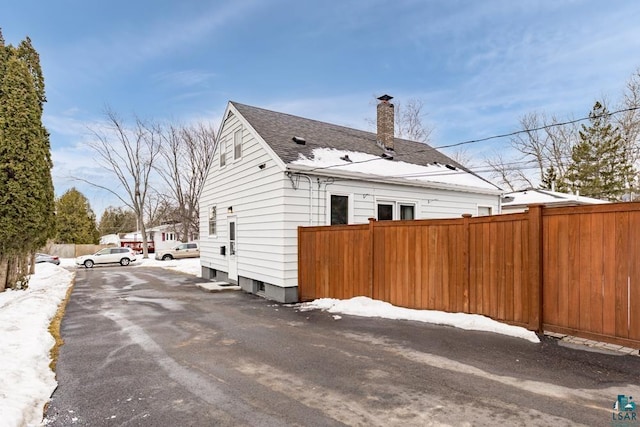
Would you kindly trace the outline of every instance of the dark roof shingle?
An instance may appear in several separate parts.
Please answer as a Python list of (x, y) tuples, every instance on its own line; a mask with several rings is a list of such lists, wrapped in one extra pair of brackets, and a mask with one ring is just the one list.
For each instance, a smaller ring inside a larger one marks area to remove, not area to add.
[[(276, 112), (235, 102), (230, 103), (238, 110), (282, 160), (287, 163), (297, 160), (301, 154), (308, 158), (312, 158), (312, 151), (316, 148), (330, 148), (360, 152), (375, 155), (381, 155), (384, 151), (377, 143), (376, 134), (346, 127), (304, 118), (284, 113)], [(436, 162), (442, 164), (450, 164), (468, 172), (470, 171), (449, 157), (426, 144), (394, 137), (394, 160), (421, 165), (428, 165)], [(292, 140), (294, 136), (306, 139), (306, 145), (297, 144)]]

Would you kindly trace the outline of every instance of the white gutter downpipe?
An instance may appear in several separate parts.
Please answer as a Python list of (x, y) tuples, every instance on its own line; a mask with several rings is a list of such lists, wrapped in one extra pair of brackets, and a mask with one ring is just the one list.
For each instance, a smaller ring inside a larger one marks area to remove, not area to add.
[(288, 176), (292, 183), (292, 187), (296, 190), (300, 187), (293, 179), (294, 174), (297, 178), (302, 177), (307, 179), (309, 183), (309, 223), (308, 225), (311, 226), (313, 225), (313, 207), (312, 186), (312, 182), (311, 178), (307, 175), (302, 174), (289, 171), (287, 171), (285, 176)]

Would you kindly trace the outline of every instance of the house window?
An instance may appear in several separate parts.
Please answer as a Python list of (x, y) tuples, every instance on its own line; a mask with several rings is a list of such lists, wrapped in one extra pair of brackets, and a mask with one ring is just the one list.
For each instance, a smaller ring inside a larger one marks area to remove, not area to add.
[(349, 212), (349, 197), (341, 195), (331, 195), (331, 203), (330, 210), (331, 220), (330, 225), (341, 225), (348, 224)]
[(381, 221), (384, 220), (393, 220), (393, 216), (394, 204), (390, 203), (378, 203), (377, 208), (377, 219)]
[(234, 160), (240, 159), (242, 155), (242, 129), (238, 129), (234, 134)]
[(415, 205), (413, 204), (402, 204), (402, 202), (399, 206), (400, 214), (400, 220), (414, 220), (415, 218)]
[(219, 145), (220, 153), (220, 167), (222, 167), (226, 165), (226, 150), (225, 143), (224, 139), (220, 141), (220, 147)]
[(209, 219), (209, 235), (215, 235), (216, 233), (217, 214), (215, 205), (210, 208)]
[(492, 207), (490, 206), (478, 206), (478, 216), (488, 216), (492, 215)]
[(400, 202), (380, 200), (376, 204), (376, 217), (378, 221), (389, 220), (411, 220), (415, 219), (415, 214), (416, 204), (412, 202)]

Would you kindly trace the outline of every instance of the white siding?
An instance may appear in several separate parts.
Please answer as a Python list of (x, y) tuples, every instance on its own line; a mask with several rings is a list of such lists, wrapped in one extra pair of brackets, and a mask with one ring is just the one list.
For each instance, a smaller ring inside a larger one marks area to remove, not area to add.
[[(226, 164), (222, 169), (219, 165), (219, 153), (216, 154), (200, 199), (200, 225), (201, 265), (228, 273), (228, 208), (232, 207), (233, 213), (237, 218), (237, 245), (238, 275), (276, 285), (283, 285), (284, 246), (283, 242), (284, 206), (283, 200), (284, 186), (288, 182), (278, 161), (273, 158), (262, 142), (242, 120), (237, 112), (226, 120), (220, 132), (219, 139), (226, 141)], [(243, 128), (242, 158), (233, 160), (233, 144), (234, 132)], [(212, 205), (217, 206), (217, 235), (209, 236), (209, 210)], [(220, 246), (227, 246), (227, 256), (220, 255)], [(266, 165), (262, 170), (258, 167), (262, 164)]]
[[(220, 246), (228, 246), (227, 211), (230, 206), (237, 219), (237, 243), (238, 275), (282, 287), (297, 286), (297, 227), (303, 225), (324, 225), (328, 223), (327, 202), (329, 194), (345, 194), (350, 196), (352, 223), (366, 223), (370, 217), (376, 217), (376, 201), (381, 199), (397, 202), (414, 202), (416, 219), (439, 218), (457, 218), (466, 213), (477, 215), (479, 205), (492, 207), (493, 213), (499, 213), (499, 196), (486, 195), (410, 186), (362, 181), (301, 175), (287, 176), (282, 162), (239, 115), (235, 110), (233, 115), (224, 122), (219, 137), (226, 150), (226, 165), (221, 168), (219, 161), (220, 152), (216, 154), (200, 199), (200, 230), (201, 262), (203, 266), (228, 273), (228, 256), (220, 255)], [(242, 158), (233, 161), (233, 133), (241, 127), (243, 131)], [(217, 235), (209, 236), (209, 210), (212, 205), (217, 206)]]
[[(351, 180), (332, 180), (325, 177), (311, 177), (312, 185), (311, 201), (309, 197), (309, 181), (301, 176), (292, 180), (298, 184), (295, 190), (290, 181), (285, 190), (287, 208), (285, 218), (286, 224), (284, 228), (285, 247), (284, 258), (284, 276), (287, 286), (297, 286), (297, 227), (301, 225), (327, 225), (330, 221), (327, 207), (329, 194), (349, 194), (353, 212), (353, 223), (367, 223), (369, 218), (376, 217), (376, 200), (400, 202), (412, 202), (416, 204), (415, 219), (458, 218), (467, 213), (477, 216), (478, 206), (490, 206), (494, 214), (499, 212), (499, 196), (470, 193), (419, 187)], [(308, 206), (312, 208), (312, 223), (309, 224)]]

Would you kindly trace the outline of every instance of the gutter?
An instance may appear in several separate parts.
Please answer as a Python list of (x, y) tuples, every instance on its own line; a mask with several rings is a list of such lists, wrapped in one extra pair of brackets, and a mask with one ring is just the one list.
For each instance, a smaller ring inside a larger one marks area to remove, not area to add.
[(448, 190), (452, 190), (469, 193), (491, 195), (501, 196), (505, 192), (497, 187), (495, 190), (469, 186), (426, 181), (415, 180), (403, 178), (386, 177), (377, 175), (372, 175), (363, 173), (338, 170), (334, 169), (330, 170), (301, 165), (287, 164), (286, 171), (292, 173), (300, 173), (318, 176), (337, 178), (342, 178), (348, 180), (368, 181), (372, 182), (397, 184), (401, 185), (425, 188)]

